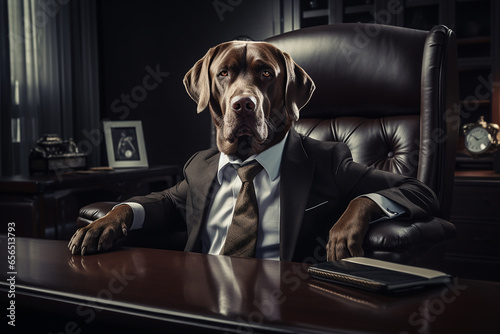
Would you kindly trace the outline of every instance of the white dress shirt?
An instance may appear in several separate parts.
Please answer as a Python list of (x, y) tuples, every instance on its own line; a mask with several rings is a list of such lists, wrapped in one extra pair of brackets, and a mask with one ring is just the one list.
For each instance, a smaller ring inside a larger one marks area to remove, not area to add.
[[(241, 181), (234, 165), (244, 165), (256, 160), (264, 167), (254, 178), (254, 184), (259, 210), (259, 219), (256, 257), (270, 259), (279, 260), (280, 228), (280, 168), (282, 155), (287, 136), (282, 141), (257, 155), (253, 155), (244, 161), (240, 159), (221, 153), (218, 166), (216, 192), (215, 198), (211, 204), (207, 223), (202, 232), (202, 253), (219, 254), (223, 246), (230, 225), (235, 204), (241, 185)], [(375, 221), (393, 218), (405, 212), (403, 207), (381, 195), (373, 193), (364, 195), (377, 203), (387, 216)], [(142, 228), (145, 215), (142, 205), (136, 203), (126, 202), (120, 204), (128, 204), (134, 212), (134, 219), (131, 229), (137, 229)]]
[(256, 258), (279, 259), (279, 248), (280, 236), (279, 232), (280, 218), (280, 168), (282, 155), (287, 135), (282, 141), (257, 155), (253, 155), (244, 161), (240, 159), (221, 153), (219, 161), (217, 177), (218, 187), (214, 200), (209, 210), (207, 225), (202, 234), (202, 252), (212, 254), (219, 254), (224, 244), (227, 233), (232, 220), (233, 211), (242, 183), (237, 173), (237, 167), (257, 160), (264, 168), (254, 177), (254, 186), (259, 209), (259, 216), (258, 233), (256, 249)]

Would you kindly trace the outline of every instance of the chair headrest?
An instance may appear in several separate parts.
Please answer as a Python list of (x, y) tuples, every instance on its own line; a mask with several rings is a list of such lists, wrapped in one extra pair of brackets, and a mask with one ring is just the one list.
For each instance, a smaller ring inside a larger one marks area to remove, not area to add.
[(418, 114), (420, 105), (420, 85), (423, 50), (426, 37), (429, 32), (399, 27), (370, 24), (335, 24), (302, 29), (279, 35), (266, 40), (289, 54), (315, 81), (317, 89), (309, 103), (303, 110), (304, 117), (327, 117), (333, 113), (336, 116), (351, 115), (370, 117), (375, 112), (379, 117), (381, 110), (385, 116), (408, 114)]

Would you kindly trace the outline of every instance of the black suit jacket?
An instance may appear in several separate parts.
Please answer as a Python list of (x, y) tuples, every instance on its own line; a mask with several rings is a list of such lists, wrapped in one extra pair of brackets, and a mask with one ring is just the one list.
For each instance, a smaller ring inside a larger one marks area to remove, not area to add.
[[(280, 197), (281, 207), (280, 230), (280, 256), (282, 260), (294, 261), (315, 260), (323, 254), (330, 229), (344, 211), (348, 203), (357, 196), (369, 193), (378, 193), (392, 200), (406, 208), (406, 218), (425, 218), (437, 214), (437, 200), (435, 194), (427, 187), (415, 179), (383, 171), (353, 162), (350, 151), (345, 144), (319, 141), (300, 135), (291, 129), (284, 150), (281, 165)], [(208, 216), (208, 209), (215, 194), (214, 187), (220, 153), (215, 148), (195, 153), (186, 164), (184, 168), (184, 180), (173, 187), (162, 192), (134, 198), (129, 200), (143, 205), (146, 214), (144, 225), (144, 229), (155, 229), (167, 226), (187, 230), (188, 238), (185, 251), (201, 252), (201, 233)]]

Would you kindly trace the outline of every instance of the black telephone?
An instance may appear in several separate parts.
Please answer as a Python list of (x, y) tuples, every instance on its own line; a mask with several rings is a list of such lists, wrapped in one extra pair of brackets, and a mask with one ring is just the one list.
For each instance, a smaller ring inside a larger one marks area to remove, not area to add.
[(57, 134), (45, 134), (37, 142), (35, 147), (31, 149), (29, 160), (30, 160), (30, 173), (38, 172), (52, 172), (71, 169), (79, 169), (86, 168), (87, 164), (87, 153), (80, 153), (78, 148), (73, 139), (65, 140), (61, 139)]

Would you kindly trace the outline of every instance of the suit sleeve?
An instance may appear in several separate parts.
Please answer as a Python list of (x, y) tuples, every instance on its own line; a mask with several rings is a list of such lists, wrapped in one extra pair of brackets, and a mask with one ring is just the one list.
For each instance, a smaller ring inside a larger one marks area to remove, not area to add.
[(187, 186), (185, 180), (172, 187), (161, 192), (155, 192), (145, 196), (135, 196), (126, 201), (140, 204), (144, 209), (144, 218), (143, 229), (150, 230), (163, 230), (167, 229), (178, 230), (185, 230), (184, 221), (186, 189)]
[(196, 156), (196, 154), (184, 165), (184, 180), (170, 188), (160, 192), (156, 192), (143, 196), (136, 196), (129, 199), (125, 202), (134, 202), (140, 204), (144, 209), (144, 220), (143, 229), (150, 230), (186, 230), (185, 226), (186, 204), (189, 184), (188, 186), (186, 179), (186, 170)]
[(438, 204), (437, 197), (431, 189), (417, 179), (379, 170), (373, 167), (368, 167), (353, 161), (350, 151), (345, 144), (340, 144), (334, 152), (333, 162), (334, 166), (334, 173), (333, 177), (343, 196), (346, 201), (350, 201), (356, 197), (369, 193), (377, 193), (395, 202), (405, 208), (406, 212), (404, 217), (412, 219), (419, 218), (427, 218), (438, 214)]

